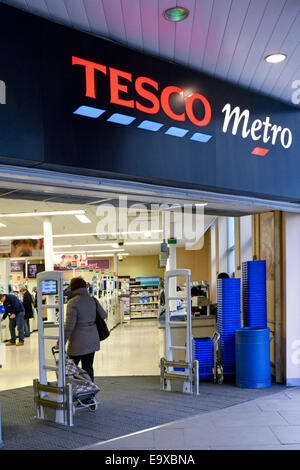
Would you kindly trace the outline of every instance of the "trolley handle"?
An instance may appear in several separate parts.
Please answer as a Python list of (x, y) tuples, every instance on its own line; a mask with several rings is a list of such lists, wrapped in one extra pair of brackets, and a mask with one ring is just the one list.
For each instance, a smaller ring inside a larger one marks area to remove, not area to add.
[(219, 332), (216, 331), (213, 336), (212, 339), (216, 345), (219, 341), (221, 336), (220, 336)]
[(59, 348), (56, 348), (54, 345), (51, 349), (53, 355), (55, 358), (55, 355), (59, 353)]

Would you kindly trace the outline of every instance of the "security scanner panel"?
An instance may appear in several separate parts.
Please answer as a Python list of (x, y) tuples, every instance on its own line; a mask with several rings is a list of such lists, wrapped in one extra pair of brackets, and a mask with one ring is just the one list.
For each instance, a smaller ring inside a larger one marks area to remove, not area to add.
[(53, 280), (49, 279), (50, 280), (42, 280), (41, 283), (41, 287), (42, 295), (57, 295), (58, 293), (58, 284), (57, 280)]

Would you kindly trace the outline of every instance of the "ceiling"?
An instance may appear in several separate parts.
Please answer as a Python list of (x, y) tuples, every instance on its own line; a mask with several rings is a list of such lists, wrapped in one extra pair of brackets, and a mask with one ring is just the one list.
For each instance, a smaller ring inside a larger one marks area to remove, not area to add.
[[(141, 256), (157, 254), (160, 252), (160, 244), (163, 238), (161, 231), (161, 220), (156, 221), (154, 213), (149, 211), (130, 213), (125, 209), (125, 213), (127, 217), (127, 232), (141, 232), (137, 234), (130, 233), (122, 237), (112, 233), (119, 230), (119, 222), (121, 215), (119, 209), (111, 205), (111, 201), (101, 204), (94, 205), (80, 203), (66, 204), (59, 202), (55, 202), (21, 199), (9, 199), (5, 197), (0, 197), (0, 222), (7, 227), (0, 226), (0, 244), (5, 242), (6, 237), (13, 239), (19, 237), (25, 238), (30, 237), (43, 238), (43, 216), (19, 217), (1, 217), (1, 214), (13, 214), (18, 213), (83, 209), (91, 222), (83, 223), (78, 220), (75, 215), (57, 215), (52, 218), (54, 252), (65, 254), (69, 252), (78, 253), (87, 251), (89, 258), (105, 257), (105, 253), (112, 253), (116, 250), (122, 250), (132, 256)], [(205, 231), (216, 218), (207, 214), (204, 219), (204, 229)], [(124, 245), (119, 247), (114, 245), (120, 241), (124, 241)], [(184, 246), (184, 241), (179, 241), (178, 246)], [(150, 236), (144, 230), (153, 230)], [(105, 233), (104, 237), (95, 234), (97, 233)], [(101, 222), (105, 216), (105, 224)], [(150, 242), (155, 242), (155, 244), (147, 244)], [(153, 225), (151, 226), (151, 216)], [(97, 253), (100, 249), (101, 253)]]
[[(173, 61), (241, 86), (292, 104), (291, 99), (293, 91), (292, 82), (300, 79), (300, 0), (294, 0), (69, 0), (0, 0), (4, 3), (78, 30), (106, 38), (153, 55)], [(187, 8), (190, 12), (188, 19), (176, 24), (163, 19), (163, 12), (176, 4)], [(281, 51), (288, 56), (284, 62), (274, 65), (269, 64), (263, 59), (267, 54)]]

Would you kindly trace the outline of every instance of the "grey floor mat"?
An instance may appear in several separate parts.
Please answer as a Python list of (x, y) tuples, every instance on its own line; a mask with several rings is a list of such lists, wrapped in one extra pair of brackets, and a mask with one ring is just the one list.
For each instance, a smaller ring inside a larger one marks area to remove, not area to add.
[(285, 386), (273, 384), (270, 388), (259, 390), (241, 389), (227, 382), (219, 386), (209, 382), (201, 382), (200, 389), (200, 395), (196, 397), (179, 393), (163, 392), (159, 390), (159, 376), (141, 377), (130, 377), (98, 377), (94, 380), (100, 388), (101, 405), (96, 412), (90, 412), (86, 410), (76, 413), (74, 420), (74, 427), (66, 428), (51, 423), (37, 422), (34, 418), (35, 413), (32, 387), (26, 387), (0, 392), (2, 415), (2, 438), (4, 442), (4, 450), (51, 450), (76, 449), (151, 427), (160, 425), (197, 414), (224, 408), (283, 390)]

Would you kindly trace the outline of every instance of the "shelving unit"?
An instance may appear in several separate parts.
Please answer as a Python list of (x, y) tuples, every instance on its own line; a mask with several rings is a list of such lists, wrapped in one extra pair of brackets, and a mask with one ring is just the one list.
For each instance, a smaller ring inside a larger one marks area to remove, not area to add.
[(131, 319), (158, 318), (160, 299), (160, 282), (159, 277), (157, 282), (152, 284), (146, 282), (138, 284), (130, 284), (130, 313)]

